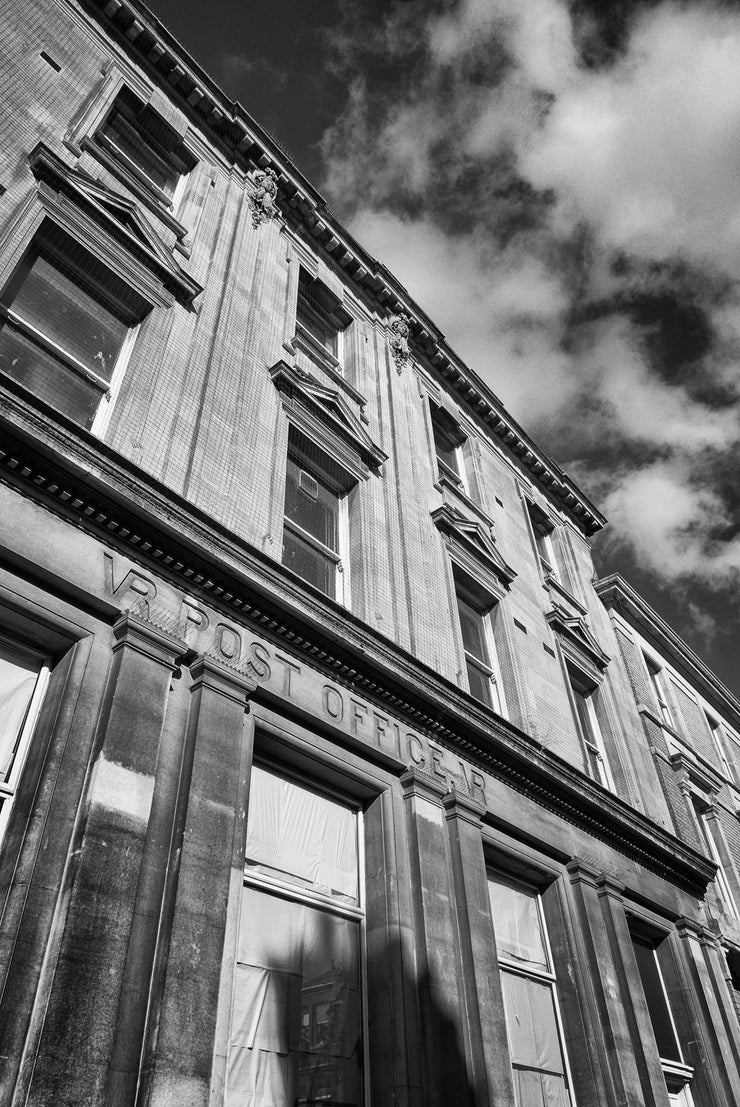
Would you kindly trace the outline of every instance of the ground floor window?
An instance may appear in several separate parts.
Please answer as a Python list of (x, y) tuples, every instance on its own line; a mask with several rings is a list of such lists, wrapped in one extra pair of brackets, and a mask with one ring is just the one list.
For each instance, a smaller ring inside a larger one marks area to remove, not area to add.
[(36, 717), (48, 676), (48, 667), (40, 656), (6, 640), (0, 639), (0, 837), (4, 833), (22, 770)]
[(539, 895), (535, 889), (512, 881), (502, 874), (489, 874), (489, 893), (504, 1000), (504, 1008), (517, 1107), (573, 1107), (557, 999), (556, 984)]
[(268, 769), (255, 766), (251, 783), (244, 887), (242, 897), (230, 1037), (228, 1104), (253, 1107), (291, 1107), (295, 1105), (330, 1104), (340, 1107), (361, 1107), (363, 1101), (362, 934), (363, 922), (360, 874), (359, 811)]

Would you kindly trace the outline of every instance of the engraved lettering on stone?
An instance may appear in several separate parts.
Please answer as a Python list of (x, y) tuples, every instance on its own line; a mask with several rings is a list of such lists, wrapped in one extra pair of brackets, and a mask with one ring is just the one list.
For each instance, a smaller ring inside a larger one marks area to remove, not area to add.
[(125, 610), (134, 605), (143, 603), (148, 614), (150, 601), (154, 600), (157, 594), (157, 587), (153, 580), (136, 570), (129, 568), (118, 582), (115, 581), (114, 560), (112, 555), (105, 551), (104, 556), (108, 570), (107, 577), (109, 588), (112, 595), (121, 600), (121, 610)]
[(283, 667), (283, 672), (282, 695), (288, 698), (292, 698), (293, 693), (292, 678), (292, 674), (299, 674), (301, 671), (301, 667), (287, 658), (275, 652), (274, 660), (280, 663)]

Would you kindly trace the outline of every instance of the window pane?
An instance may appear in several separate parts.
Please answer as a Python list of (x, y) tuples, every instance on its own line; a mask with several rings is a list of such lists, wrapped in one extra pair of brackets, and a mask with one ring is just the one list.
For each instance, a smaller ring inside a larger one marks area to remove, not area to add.
[(458, 595), (458, 607), (462, 637), (465, 650), (488, 666), (489, 662), (488, 652), (485, 640), (484, 623), (484, 616)]
[(563, 1076), (526, 1069), (520, 1069), (514, 1068), (514, 1075), (517, 1107), (569, 1107), (571, 1102)]
[(0, 643), (0, 780), (6, 781), (10, 773), (18, 744), (40, 669), (40, 663)]
[(302, 268), (300, 272), (297, 308), (297, 321), (323, 346), (336, 357), (338, 349), (338, 334), (341, 329), (337, 319), (337, 312), (341, 307), (340, 302), (328, 288), (317, 278), (313, 278)]
[(310, 887), (336, 895), (346, 901), (356, 903), (358, 892), (358, 861), (355, 811), (254, 765), (250, 790), (246, 857), (247, 863)]
[(10, 305), (21, 317), (108, 383), (128, 328), (125, 323), (62, 271), (59, 265), (43, 256), (36, 256), (32, 261), (21, 286)]
[(458, 455), (455, 442), (449, 432), (439, 425), (437, 419), (433, 416), (432, 423), (435, 447), (437, 458), (453, 471), (456, 475), (460, 476)]
[(360, 984), (359, 980), (359, 923), (300, 903), (293, 902), (247, 887), (243, 894), (231, 1032), (228, 1089), (228, 1104), (281, 1105), (330, 1103), (359, 1107), (362, 1101)]
[(492, 706), (492, 698), (491, 679), (489, 675), (481, 670), (475, 663), (466, 658), (466, 665), (469, 687), (471, 695), (488, 706)]
[(540, 916), (537, 894), (530, 889), (510, 884), (491, 875), (488, 884), (491, 910), (496, 938), (496, 945), (499, 956), (515, 961), (523, 967), (547, 970), (549, 966)]
[(502, 971), (501, 978), (512, 1065), (563, 1075), (565, 1071), (556, 1018), (552, 985), (547, 982)]
[(655, 950), (650, 945), (633, 937), (633, 947), (649, 1013), (653, 1027), (659, 1054), (663, 1059), (682, 1061), (671, 1019), (664, 987), (658, 968)]
[(304, 530), (316, 538), (324, 545), (335, 552), (338, 548), (338, 527), (339, 495), (327, 487), (318, 474), (303, 467), (293, 458), (289, 456), (287, 461), (286, 482), (285, 515)]
[(104, 124), (103, 131), (107, 138), (157, 186), (168, 195), (172, 194), (178, 181), (180, 174), (175, 168), (167, 162), (166, 157), (157, 153), (143, 128), (136, 126), (127, 120), (121, 112), (117, 112)]
[(0, 370), (17, 381), (58, 410), (86, 428), (90, 428), (103, 395), (102, 389), (96, 387), (24, 336), (7, 325), (0, 327)]
[(336, 597), (336, 564), (333, 560), (285, 526), (284, 531), (282, 563), (288, 568), (332, 598)]

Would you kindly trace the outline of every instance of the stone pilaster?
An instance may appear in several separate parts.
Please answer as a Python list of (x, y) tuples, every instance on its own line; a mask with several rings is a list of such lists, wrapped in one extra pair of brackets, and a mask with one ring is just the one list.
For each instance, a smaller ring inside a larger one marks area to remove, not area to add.
[(486, 807), (454, 791), (442, 798), (446, 816), (453, 883), (455, 915), (461, 972), (460, 978), (463, 1006), (463, 1021), (469, 1077), (476, 1107), (505, 1107), (514, 1102), (514, 1090), (508, 1051), (502, 992), (490, 908), (486, 868), (481, 835), (481, 819)]
[(722, 954), (716, 937), (703, 924), (683, 917), (676, 923), (680, 961), (688, 979), (685, 983), (687, 1028), (684, 1037), (690, 1041), (696, 1056), (689, 1056), (686, 1061), (695, 1066), (697, 1090), (701, 1089), (716, 1107), (740, 1103), (740, 1027), (723, 977)]
[(157, 1058), (145, 1065), (138, 1103), (169, 1107), (196, 1107), (209, 1101), (217, 1034), (220, 982), (229, 907), (236, 881), (241, 888), (249, 777), (253, 742), (252, 728), (244, 728), (247, 700), (255, 686), (246, 677), (208, 657), (199, 657), (191, 667), (193, 682), (186, 744), (192, 749), (191, 768), (180, 788), (187, 799), (181, 824), (175, 828), (176, 850), (181, 855), (169, 918), (163, 919), (162, 951), (166, 958), (162, 995), (150, 1013), (150, 1056)]
[(423, 1070), (425, 1107), (447, 1107), (451, 1103), (466, 1107), (474, 1102), (467, 1072), (465, 1036), (463, 1032), (463, 999), (460, 986), (461, 963), (458, 953), (457, 928), (453, 914), (452, 881), (448, 838), (443, 800), (447, 784), (412, 769), (401, 778), (405, 796), (413, 905), (412, 909), (416, 954), (416, 968), (423, 1042), (425, 1050)]
[(632, 999), (636, 973), (620, 886), (579, 860), (575, 859), (568, 864), (574, 902), (587, 958), (584, 973), (589, 979), (601, 1034), (598, 1043), (604, 1058), (601, 1068), (604, 1079), (611, 1085), (611, 1100), (627, 1107), (642, 1107), (646, 1104), (664, 1106), (665, 1088), (659, 1061), (654, 1046), (649, 1067), (636, 1049), (638, 1035), (647, 1035), (651, 1043), (653, 1036), (646, 1009), (643, 1016), (648, 1020), (647, 1028), (635, 1018)]
[(136, 910), (142, 905), (137, 890), (147, 883), (147, 844), (161, 740), (175, 662), (185, 647), (178, 639), (128, 612), (115, 624), (112, 665), (98, 725), (99, 743), (86, 789), (86, 819), (75, 863), (69, 870), (69, 899), (58, 963), (51, 985), (47, 1008), (31, 1078), (26, 1104), (79, 1107), (103, 1103), (106, 1076), (116, 1044), (117, 1014), (125, 988), (132, 940), (140, 948), (146, 929), (156, 934), (157, 916), (146, 919)]

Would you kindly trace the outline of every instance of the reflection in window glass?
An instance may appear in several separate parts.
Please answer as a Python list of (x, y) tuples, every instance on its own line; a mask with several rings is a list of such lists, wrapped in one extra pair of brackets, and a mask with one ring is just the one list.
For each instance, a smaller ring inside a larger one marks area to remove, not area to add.
[(3, 293), (0, 308), (0, 370), (76, 422), (89, 429), (102, 400), (112, 384), (113, 373), (135, 325), (142, 318), (128, 301), (130, 293), (119, 279), (63, 233), (46, 229), (22, 260)]
[(40, 671), (40, 663), (30, 656), (15, 650), (0, 642), (0, 780), (7, 781), (11, 771)]
[(632, 940), (633, 948), (654, 1033), (659, 1054), (661, 1058), (682, 1063), (682, 1059), (654, 947), (651, 943), (633, 935)]
[(227, 1103), (256, 1105), (330, 1104), (359, 1107), (363, 1104), (361, 972), (361, 914), (359, 903), (358, 815), (350, 807), (256, 765), (252, 771), (248, 817), (245, 884), (241, 909), (230, 1035)]
[(246, 863), (308, 887), (342, 897), (344, 901), (356, 904), (358, 891), (357, 875), (358, 862), (355, 812), (343, 805), (256, 766), (252, 770), (246, 853)]
[(492, 874), (489, 878), (489, 895), (500, 971), (510, 1055), (517, 1107), (571, 1107), (571, 1098), (557, 1010), (554, 975), (551, 970), (539, 895), (535, 890)]

